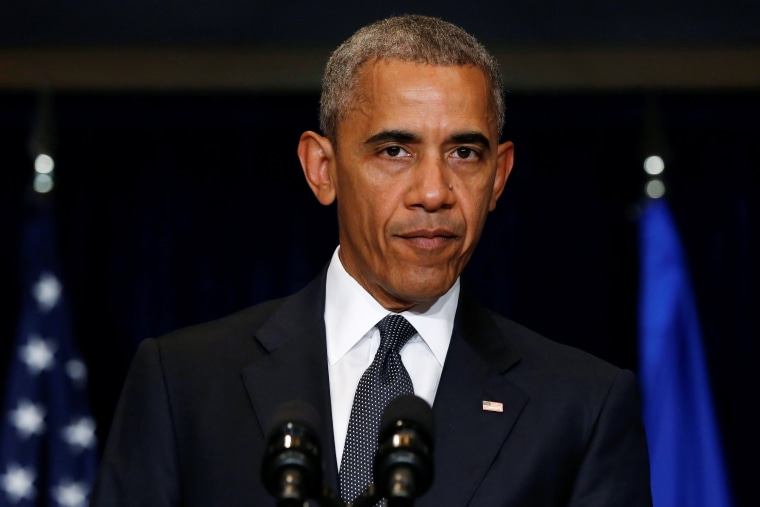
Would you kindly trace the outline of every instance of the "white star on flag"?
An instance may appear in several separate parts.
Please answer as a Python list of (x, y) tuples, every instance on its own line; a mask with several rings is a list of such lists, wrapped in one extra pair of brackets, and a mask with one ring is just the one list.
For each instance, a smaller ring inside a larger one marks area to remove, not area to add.
[(47, 341), (36, 335), (32, 335), (25, 346), (21, 348), (20, 352), (21, 358), (27, 366), (32, 374), (35, 375), (42, 371), (50, 368), (54, 363), (55, 346), (52, 341), (48, 340)]
[(73, 447), (77, 447), (80, 450), (93, 447), (95, 443), (95, 424), (92, 418), (88, 417), (82, 417), (63, 429), (62, 432), (64, 441)]
[(85, 484), (74, 482), (63, 482), (55, 487), (52, 492), (52, 495), (57, 503), (62, 507), (85, 507), (87, 498), (87, 492), (88, 490)]
[(23, 499), (27, 499), (31, 500), (35, 497), (36, 493), (33, 483), (37, 477), (33, 469), (22, 468), (15, 464), (8, 465), (7, 471), (0, 479), (0, 485), (4, 490), (13, 503), (17, 503)]
[(46, 412), (42, 406), (32, 403), (27, 400), (21, 400), (15, 410), (9, 413), (10, 422), (15, 426), (22, 437), (27, 438), (32, 435), (39, 435), (43, 433), (45, 429), (44, 419)]
[(60, 297), (62, 290), (62, 286), (56, 277), (52, 273), (46, 272), (41, 275), (39, 281), (33, 286), (33, 294), (41, 311), (46, 312), (51, 310), (57, 303)]

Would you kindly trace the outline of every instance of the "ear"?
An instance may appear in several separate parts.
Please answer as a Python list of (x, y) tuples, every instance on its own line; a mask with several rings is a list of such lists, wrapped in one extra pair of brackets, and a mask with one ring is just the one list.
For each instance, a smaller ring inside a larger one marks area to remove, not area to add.
[(302, 134), (299, 141), (297, 153), (308, 184), (319, 202), (324, 205), (329, 205), (335, 200), (336, 190), (332, 176), (333, 172), (331, 169), (334, 164), (334, 151), (330, 140), (310, 130)]
[(489, 211), (494, 210), (497, 202), (503, 191), (507, 180), (511, 172), (514, 161), (514, 144), (511, 142), (504, 142), (498, 146), (497, 165), (493, 188), (489, 207)]

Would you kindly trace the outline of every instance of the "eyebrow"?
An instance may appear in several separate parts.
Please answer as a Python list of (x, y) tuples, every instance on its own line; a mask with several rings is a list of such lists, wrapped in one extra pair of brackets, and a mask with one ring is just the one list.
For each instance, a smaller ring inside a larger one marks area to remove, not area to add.
[(451, 140), (457, 143), (470, 144), (476, 144), (481, 146), (485, 150), (490, 150), (491, 147), (490, 142), (486, 136), (481, 133), (476, 131), (466, 132), (455, 134), (451, 136)]
[[(420, 137), (413, 133), (408, 131), (391, 129), (381, 131), (365, 140), (364, 144), (375, 144), (385, 142), (416, 142), (420, 140)], [(455, 133), (450, 137), (450, 141), (455, 143), (470, 144), (476, 144), (481, 146), (486, 151), (490, 150), (491, 146), (490, 142), (486, 136), (479, 132), (475, 131), (466, 131), (468, 132)]]
[(365, 140), (364, 144), (373, 144), (391, 141), (402, 142), (412, 142), (419, 141), (419, 137), (411, 132), (400, 130), (384, 130), (376, 134)]

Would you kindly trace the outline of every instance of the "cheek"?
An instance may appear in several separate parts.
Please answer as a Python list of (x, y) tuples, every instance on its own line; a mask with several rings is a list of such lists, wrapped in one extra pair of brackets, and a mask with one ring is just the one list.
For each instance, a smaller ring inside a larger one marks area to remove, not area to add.
[(469, 240), (475, 240), (479, 235), (487, 216), (490, 203), (490, 193), (485, 191), (468, 194), (460, 199), (461, 207), (467, 227), (467, 235)]
[[(384, 241), (385, 230), (392, 214), (391, 210), (387, 205), (387, 196), (381, 193), (372, 193), (365, 189), (360, 192), (349, 192), (341, 213), (343, 220), (350, 225), (350, 233), (353, 238), (363, 238), (364, 244), (375, 245)], [(374, 248), (369, 251), (377, 250)]]
[(384, 235), (386, 229), (395, 222), (403, 221), (403, 206), (404, 194), (398, 188), (394, 188), (393, 181), (370, 181), (361, 186), (354, 199), (356, 207), (356, 213), (362, 215), (364, 223), (368, 228), (367, 233), (377, 236)]

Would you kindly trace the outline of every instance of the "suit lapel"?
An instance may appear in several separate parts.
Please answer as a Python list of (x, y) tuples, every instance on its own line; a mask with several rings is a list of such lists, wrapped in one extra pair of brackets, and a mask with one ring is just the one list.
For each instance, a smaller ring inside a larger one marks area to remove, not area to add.
[[(527, 401), (527, 395), (506, 379), (504, 373), (519, 361), (519, 357), (487, 312), (463, 297), (459, 305), (453, 334), (434, 405), (436, 431), (434, 456), (435, 470), (433, 487), (416, 504), (422, 506), (464, 506), (468, 503), (507, 437)], [(503, 412), (487, 411), (483, 409), (483, 401), (502, 403)]]
[(335, 457), (327, 365), (326, 344), (324, 320), (324, 273), (298, 293), (284, 300), (282, 304), (256, 333), (256, 337), (268, 353), (241, 371), (242, 378), (261, 428), (266, 432), (273, 413), (282, 403), (296, 400), (308, 403), (316, 409), (321, 419), (320, 437), (323, 458), (324, 482), (334, 488), (337, 486), (337, 466)]

